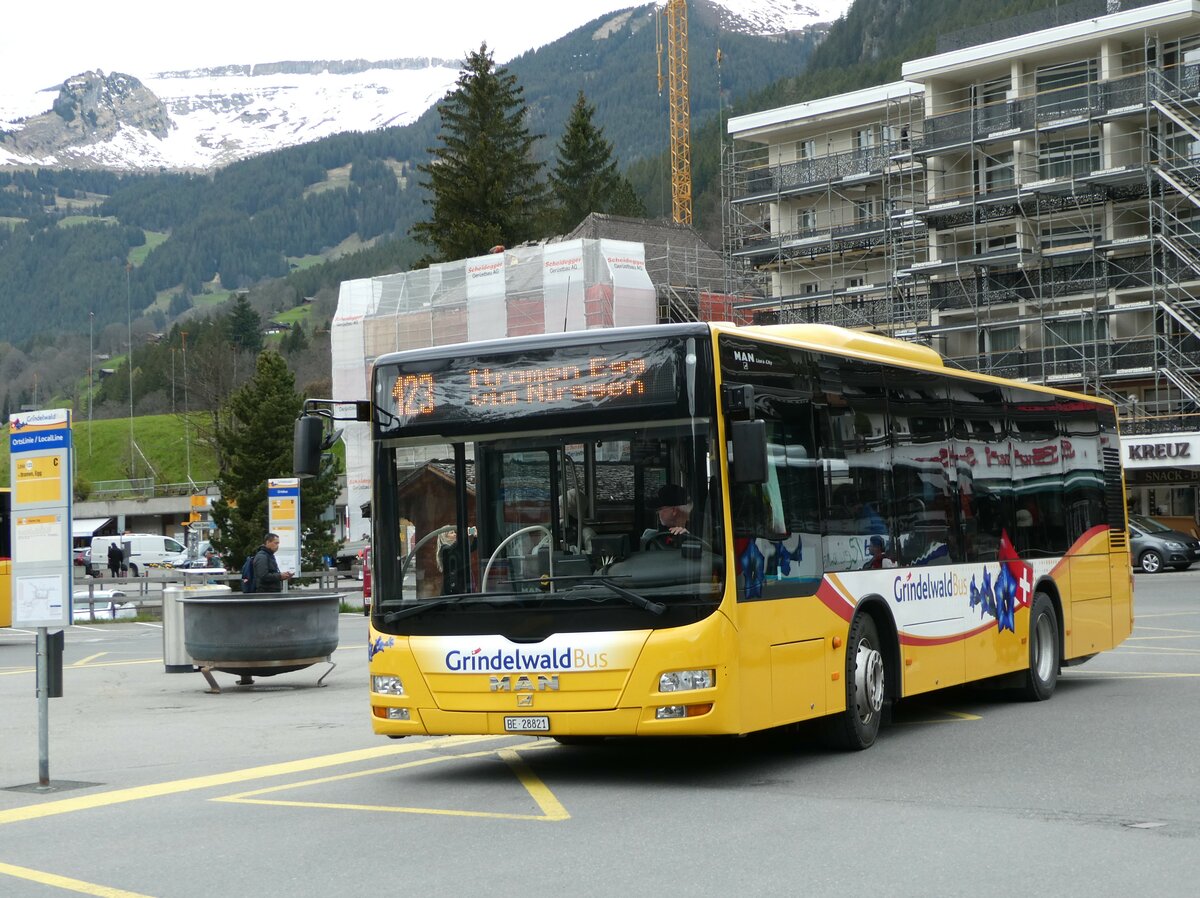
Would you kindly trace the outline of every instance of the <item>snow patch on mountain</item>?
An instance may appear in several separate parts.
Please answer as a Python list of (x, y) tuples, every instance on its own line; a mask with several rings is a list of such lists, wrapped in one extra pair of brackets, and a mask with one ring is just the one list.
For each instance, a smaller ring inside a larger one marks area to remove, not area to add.
[(852, 0), (720, 0), (715, 4), (724, 8), (723, 24), (731, 29), (761, 35), (777, 34), (787, 31), (797, 31), (819, 23), (831, 23), (844, 15), (852, 4)]
[[(90, 165), (124, 169), (207, 169), (281, 148), (306, 143), (343, 131), (367, 131), (411, 123), (452, 88), (458, 76), (458, 64), (432, 60), (404, 68), (392, 62), (372, 64), (347, 72), (290, 73), (276, 70), (281, 66), (225, 67), (194, 72), (161, 72), (141, 80), (167, 108), (172, 126), (161, 140), (146, 132), (127, 128), (109, 140), (74, 145), (56, 152), (54, 163), (43, 157), (44, 164)], [(58, 97), (58, 87), (37, 92), (35, 98), (10, 98), (0, 109), (0, 130), (19, 132), (29, 119), (46, 112)], [(0, 165), (29, 163), (9, 147), (0, 146)]]

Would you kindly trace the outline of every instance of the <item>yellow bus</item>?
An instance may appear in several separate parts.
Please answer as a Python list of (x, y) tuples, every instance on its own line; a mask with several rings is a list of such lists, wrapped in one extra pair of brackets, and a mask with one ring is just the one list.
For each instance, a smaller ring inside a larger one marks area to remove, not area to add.
[(613, 736), (742, 734), (816, 718), (830, 743), (857, 750), (872, 745), (894, 702), (933, 690), (986, 679), (1018, 689), (1031, 701), (1050, 698), (1061, 668), (1117, 646), (1133, 629), (1132, 584), (1115, 408), (1105, 400), (951, 369), (928, 347), (829, 326), (691, 323), (535, 336), (396, 353), (376, 359), (372, 371), (373, 579), (369, 651), (371, 722), (379, 735), (540, 733), (568, 744)]

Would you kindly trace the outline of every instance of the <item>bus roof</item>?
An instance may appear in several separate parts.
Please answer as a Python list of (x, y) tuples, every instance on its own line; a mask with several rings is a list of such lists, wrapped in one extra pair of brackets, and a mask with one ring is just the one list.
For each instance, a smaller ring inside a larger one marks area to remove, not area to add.
[(881, 335), (823, 324), (741, 325), (725, 322), (713, 322), (714, 333), (737, 334), (780, 342), (815, 351), (831, 352), (880, 362), (943, 372), (957, 378), (999, 385), (1018, 384), (1022, 387), (1055, 395), (1090, 401), (1105, 405), (1115, 405), (1106, 398), (1039, 384), (997, 377), (965, 369), (947, 367), (941, 355), (930, 347)]
[(998, 385), (1015, 384), (1046, 393), (1112, 405), (1111, 401), (1105, 398), (1033, 383), (996, 377), (964, 369), (947, 367), (939, 353), (927, 346), (878, 334), (825, 324), (740, 325), (730, 322), (679, 322), (675, 323), (538, 334), (476, 342), (442, 345), (390, 353), (376, 358), (373, 365), (420, 359), (440, 358), (461, 353), (465, 345), (480, 355), (509, 353), (524, 348), (587, 345), (603, 339), (650, 339), (668, 336), (697, 335), (710, 331), (715, 336), (724, 333), (784, 343), (802, 348), (945, 373), (957, 378)]

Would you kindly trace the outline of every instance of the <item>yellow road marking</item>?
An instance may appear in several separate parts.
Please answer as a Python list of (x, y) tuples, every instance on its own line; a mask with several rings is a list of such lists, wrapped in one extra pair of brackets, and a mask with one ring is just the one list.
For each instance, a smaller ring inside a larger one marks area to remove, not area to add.
[(94, 884), (55, 874), (7, 864), (0, 862), (0, 873), (34, 882), (100, 898), (150, 898), (142, 894)]
[(893, 725), (919, 725), (949, 722), (971, 721), (982, 720), (981, 716), (965, 712), (961, 712), (948, 710), (941, 711), (949, 717), (943, 718), (935, 718), (907, 721), (893, 721)]
[(1085, 671), (1072, 672), (1071, 677), (1095, 679), (1156, 679), (1179, 678), (1200, 678), (1200, 673), (1193, 673), (1181, 672), (1177, 673), (1155, 672), (1125, 672), (1095, 670), (1084, 672)]
[[(151, 659), (136, 659), (95, 663), (85, 665), (89, 669), (93, 669), (119, 666), (143, 664), (162, 664), (162, 658), (155, 658)], [(14, 668), (0, 670), (0, 676), (22, 674), (35, 672), (36, 668), (32, 667)], [(70, 668), (76, 668), (90, 659), (89, 659), (66, 666)]]
[(291, 774), (394, 755), (468, 744), (489, 739), (508, 738), (503, 736), (455, 736), (402, 745), (390, 745), (243, 769), (223, 773), (115, 790), (0, 811), (0, 825), (18, 822), (179, 793), (250, 781), (261, 778)]
[(1138, 622), (1146, 620), (1155, 619), (1166, 617), (1191, 616), (1200, 614), (1200, 610), (1180, 610), (1153, 614), (1137, 614), (1136, 618)]
[(1200, 633), (1184, 633), (1176, 635), (1166, 636), (1134, 636), (1128, 637), (1127, 642), (1139, 641), (1157, 641), (1168, 640), (1195, 639), (1200, 636)]
[[(229, 796), (218, 797), (210, 800), (222, 802), (325, 809), (417, 814), (547, 822), (556, 822), (570, 819), (570, 815), (549, 789), (524, 762), (518, 751), (551, 747), (549, 742), (530, 742), (506, 749), (490, 749), (468, 753), (421, 759), (364, 771), (357, 771), (288, 784), (266, 787)], [(522, 814), (449, 809), (274, 799), (255, 797), (288, 790), (297, 789), (451, 761), (484, 757), (496, 755), (506, 762), (522, 785), (541, 810), (542, 814)]]
[(73, 663), (70, 667), (79, 667), (87, 665), (91, 661), (109, 653), (107, 652), (99, 652)]

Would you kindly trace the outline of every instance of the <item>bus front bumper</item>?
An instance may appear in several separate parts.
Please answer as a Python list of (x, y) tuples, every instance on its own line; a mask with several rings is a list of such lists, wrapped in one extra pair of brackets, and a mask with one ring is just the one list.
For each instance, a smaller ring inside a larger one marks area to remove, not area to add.
[(427, 708), (407, 708), (408, 720), (388, 719), (388, 707), (376, 705), (372, 709), (373, 728), (377, 734), (392, 736), (423, 735), (513, 735), (563, 737), (570, 736), (654, 736), (727, 734), (733, 732), (712, 701), (701, 701), (699, 696), (689, 696), (686, 704), (661, 706), (673, 717), (662, 718), (658, 707), (630, 708), (590, 711), (507, 712), (477, 712), (449, 711)]

